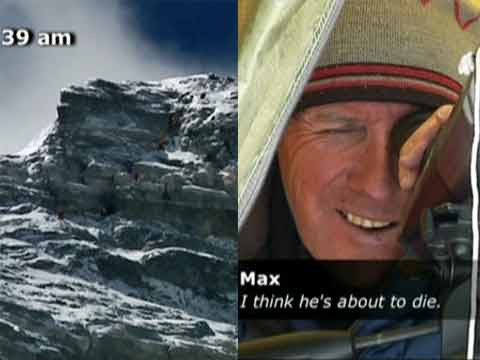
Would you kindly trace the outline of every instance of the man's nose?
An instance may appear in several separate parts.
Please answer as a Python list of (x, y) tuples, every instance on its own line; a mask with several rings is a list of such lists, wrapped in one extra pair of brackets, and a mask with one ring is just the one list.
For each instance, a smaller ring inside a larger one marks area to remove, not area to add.
[(389, 150), (387, 144), (379, 144), (371, 143), (362, 151), (356, 159), (348, 175), (349, 186), (356, 192), (365, 194), (377, 201), (387, 201), (391, 200), (396, 188), (398, 188), (397, 169), (394, 163), (396, 161)]

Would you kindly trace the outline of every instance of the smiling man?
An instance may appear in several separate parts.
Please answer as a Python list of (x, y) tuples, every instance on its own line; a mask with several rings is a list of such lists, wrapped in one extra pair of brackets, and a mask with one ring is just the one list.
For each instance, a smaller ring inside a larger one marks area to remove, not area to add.
[[(336, 23), (290, 119), (273, 119), (260, 150), (251, 157), (254, 169), (267, 168), (262, 158), (272, 146), (276, 153), (265, 176), (261, 171), (247, 173), (245, 186), (240, 182), (240, 207), (253, 192), (252, 200), (240, 222), (240, 259), (388, 260), (397, 260), (406, 257), (424, 258), (424, 240), (420, 233), (422, 217), (409, 218), (412, 201), (417, 194), (416, 186), (430, 148), (438, 138), (442, 128), (448, 126), (453, 107), (466, 85), (467, 78), (459, 72), (458, 65), (465, 54), (476, 49), (480, 42), (480, 5), (477, 1), (421, 0), (347, 0), (342, 8)], [(403, 315), (393, 319), (370, 319), (360, 322), (327, 322), (317, 319), (242, 323), (241, 336), (254, 337), (301, 330), (326, 329), (348, 329), (357, 335), (376, 335), (393, 328), (422, 324), (420, 317)], [(423, 192), (428, 194), (427, 207), (458, 200), (459, 189), (452, 185), (469, 183), (463, 171), (470, 165), (466, 149), (472, 141), (467, 135), (458, 139), (438, 169), (436, 183), (427, 183)], [(371, 348), (361, 352), (359, 358), (440, 358), (440, 340), (439, 333)], [(365, 263), (359, 262), (355, 272), (342, 272), (341, 266), (326, 269), (323, 261), (312, 278), (320, 285), (330, 276), (335, 286), (341, 286), (336, 279), (362, 281), (368, 277), (378, 280)], [(251, 111), (252, 119), (243, 119), (240, 112), (239, 126), (257, 130), (245, 133), (256, 137), (266, 127), (257, 113), (269, 115), (269, 111)], [(298, 41), (289, 48), (279, 47), (278, 58), (297, 50), (302, 44)], [(243, 159), (248, 159), (249, 151), (241, 148), (239, 160), (240, 179)], [(288, 14), (292, 19), (304, 9), (292, 5)], [(254, 62), (247, 63), (245, 78), (259, 80), (250, 72)], [(257, 192), (244, 190), (251, 183), (262, 188)], [(393, 291), (401, 284), (383, 282)], [(289, 24), (286, 14), (281, 23), (287, 30)], [(277, 39), (278, 32), (272, 31), (271, 39)], [(259, 67), (268, 61), (260, 57)], [(239, 39), (248, 43), (248, 35)], [(458, 158), (456, 150), (466, 155)], [(259, 30), (256, 22), (252, 31)], [(264, 107), (270, 105), (262, 98)]]
[[(400, 237), (410, 201), (428, 149), (434, 142), (441, 128), (447, 123), (453, 106), (457, 101), (468, 77), (459, 74), (458, 64), (466, 53), (475, 49), (480, 39), (479, 4), (474, 1), (438, 1), (410, 0), (394, 1), (354, 0), (345, 2), (331, 35), (304, 90), (294, 113), (284, 130), (277, 147), (277, 155), (265, 180), (256, 178), (255, 183), (264, 184), (240, 233), (240, 258), (312, 258), (325, 260), (393, 260), (415, 251)], [(454, 200), (442, 192), (432, 201), (432, 205)], [(464, 160), (468, 168), (469, 159)]]
[(401, 220), (417, 176), (425, 150), (448, 118), (452, 107), (447, 105), (440, 108), (420, 126), (400, 149), (395, 149), (395, 140), (399, 122), (408, 120), (409, 115), (417, 113), (419, 107), (408, 103), (352, 101), (310, 107), (294, 115), (285, 133), (279, 148), (279, 163), (282, 180), (298, 231), (304, 245), (313, 257), (319, 259), (396, 259), (405, 253), (399, 241)]

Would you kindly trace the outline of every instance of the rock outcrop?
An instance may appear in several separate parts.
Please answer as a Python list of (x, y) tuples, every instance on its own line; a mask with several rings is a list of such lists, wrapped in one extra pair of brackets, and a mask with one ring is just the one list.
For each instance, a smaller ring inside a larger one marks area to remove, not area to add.
[(72, 86), (62, 91), (55, 124), (36, 146), (18, 155), (0, 156), (0, 360), (73, 359), (232, 359), (236, 357), (236, 225), (237, 93), (235, 80), (211, 74), (164, 80), (160, 82), (132, 82), (114, 83), (97, 79), (81, 86)]

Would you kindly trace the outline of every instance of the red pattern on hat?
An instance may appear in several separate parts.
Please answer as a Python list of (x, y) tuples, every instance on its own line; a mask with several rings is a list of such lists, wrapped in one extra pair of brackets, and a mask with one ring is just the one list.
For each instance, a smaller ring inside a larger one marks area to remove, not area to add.
[(308, 84), (305, 88), (304, 93), (319, 92), (323, 92), (337, 88), (351, 89), (358, 88), (365, 90), (368, 88), (379, 88), (383, 87), (393, 89), (399, 89), (406, 90), (410, 89), (425, 93), (433, 94), (444, 98), (451, 102), (455, 102), (458, 100), (458, 96), (454, 93), (448, 91), (448, 90), (440, 88), (436, 88), (427, 84), (418, 84), (406, 81), (392, 80), (357, 79), (349, 80), (336, 79), (326, 84), (317, 83), (313, 82)]
[(461, 0), (455, 0), (454, 6), (455, 8), (455, 15), (457, 22), (460, 26), (462, 30), (466, 30), (469, 27), (480, 18), (480, 14), (474, 17), (467, 20), (463, 21), (461, 17)]
[(460, 93), (462, 89), (462, 85), (456, 81), (440, 73), (429, 70), (402, 65), (384, 64), (344, 64), (340, 65), (337, 65), (315, 69), (309, 81), (313, 81), (321, 79), (331, 78), (348, 75), (385, 75), (396, 76), (406, 78), (415, 78), (421, 80), (425, 80), (448, 88), (458, 93)]
[[(480, 19), (480, 14), (466, 20), (462, 19), (462, 0), (455, 0), (454, 3), (454, 12), (456, 20), (458, 24), (463, 31), (467, 30), (471, 25)], [(431, 3), (431, 0), (420, 0), (422, 5), (425, 7)]]

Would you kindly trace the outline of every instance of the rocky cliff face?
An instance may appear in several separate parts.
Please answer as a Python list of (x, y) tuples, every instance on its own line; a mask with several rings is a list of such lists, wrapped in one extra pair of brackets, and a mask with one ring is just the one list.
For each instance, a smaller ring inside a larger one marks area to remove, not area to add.
[(226, 359), (235, 357), (236, 331), (236, 140), (237, 91), (235, 80), (211, 75), (202, 75), (149, 83), (137, 82), (113, 83), (102, 80), (92, 81), (83, 86), (73, 86), (62, 91), (55, 124), (36, 146), (21, 155), (0, 156), (0, 360), (59, 359)]

